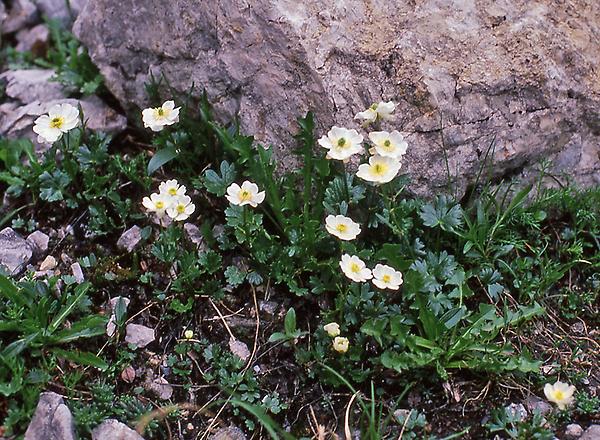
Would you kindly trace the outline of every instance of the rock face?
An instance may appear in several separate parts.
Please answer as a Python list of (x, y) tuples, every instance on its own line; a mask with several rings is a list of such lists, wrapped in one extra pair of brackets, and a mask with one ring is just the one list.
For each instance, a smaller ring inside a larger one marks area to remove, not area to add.
[(95, 0), (84, 7), (73, 30), (89, 49), (92, 57), (106, 78), (107, 86), (127, 109), (136, 112), (147, 103), (143, 83), (163, 72), (173, 87), (183, 93), (195, 82), (198, 95), (205, 87), (221, 118), (227, 119), (239, 111), (242, 128), (262, 142), (274, 144), (284, 164), (297, 117), (312, 109), (317, 116), (319, 136), (334, 124), (350, 128), (358, 125), (353, 119), (354, 114), (380, 99), (397, 101), (396, 122), (383, 127), (407, 132), (410, 146), (405, 165), (417, 192), (431, 192), (447, 183), (446, 151), (449, 167), (460, 193), (479, 171), (489, 146), (494, 143), (492, 174), (493, 178), (533, 169), (533, 163), (541, 158), (553, 159), (556, 171), (564, 171), (583, 183), (600, 182), (599, 145), (600, 71), (600, 48), (594, 35), (600, 34), (600, 12), (594, 0), (564, 0), (558, 8), (552, 0), (410, 1), (375, 0), (371, 1), (276, 0), (252, 2), (233, 0), (216, 2), (140, 0)]
[(25, 440), (75, 440), (75, 436), (73, 418), (68, 408), (64, 403), (63, 398), (58, 394), (51, 392), (44, 392), (41, 395), (33, 417), (29, 425), (25, 434)]

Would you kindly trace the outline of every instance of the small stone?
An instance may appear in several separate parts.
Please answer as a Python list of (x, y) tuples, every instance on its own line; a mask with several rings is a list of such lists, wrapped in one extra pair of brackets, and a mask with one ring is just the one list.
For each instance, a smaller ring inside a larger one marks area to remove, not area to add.
[(92, 431), (92, 440), (145, 440), (138, 433), (124, 424), (114, 419), (106, 420)]
[(117, 245), (119, 248), (128, 252), (132, 252), (139, 244), (142, 239), (141, 233), (142, 229), (136, 225), (135, 225), (123, 233), (117, 241)]
[(72, 274), (78, 284), (84, 283), (85, 279), (81, 265), (77, 262), (76, 262), (71, 265), (71, 268)]
[(112, 314), (109, 319), (106, 326), (106, 333), (108, 337), (112, 337), (115, 333), (117, 328), (116, 319), (114, 314)]
[(206, 246), (204, 242), (204, 238), (199, 228), (195, 225), (191, 223), (184, 223), (184, 231), (188, 239), (195, 245), (197, 249), (204, 249)]
[(122, 370), (121, 375), (122, 380), (128, 383), (132, 383), (135, 379), (136, 378), (136, 374), (135, 370), (132, 366), (128, 366)]
[(147, 381), (145, 385), (146, 389), (154, 393), (159, 399), (163, 400), (167, 400), (171, 398), (174, 392), (173, 387), (169, 384), (167, 380), (161, 377), (156, 379)]
[(229, 347), (231, 352), (245, 362), (249, 358), (251, 354), (248, 348), (247, 344), (234, 338), (230, 338), (229, 343)]
[(4, 266), (10, 275), (17, 275), (22, 272), (33, 256), (33, 250), (31, 244), (18, 235), (12, 228), (8, 227), (0, 231), (0, 266)]
[(594, 424), (587, 428), (580, 438), (580, 440), (600, 440), (600, 425)]
[(126, 334), (125, 341), (130, 344), (134, 345), (137, 348), (142, 348), (146, 346), (155, 340), (155, 335), (154, 330), (145, 326), (136, 324), (128, 324), (126, 328)]
[(259, 304), (259, 309), (269, 315), (274, 316), (277, 310), (278, 305), (279, 304), (273, 301), (260, 301)]
[(228, 427), (222, 428), (215, 432), (208, 440), (246, 440), (247, 438), (242, 430), (235, 426), (230, 426)]
[(582, 435), (584, 431), (582, 427), (578, 424), (570, 424), (566, 426), (565, 433), (565, 439), (568, 440), (573, 440), (578, 438)]
[(525, 408), (531, 413), (539, 412), (543, 416), (548, 414), (552, 412), (552, 406), (545, 400), (541, 399), (534, 395), (530, 395), (532, 396), (527, 397), (524, 403)]
[(522, 421), (526, 419), (528, 415), (527, 411), (524, 406), (524, 405), (520, 403), (518, 404), (512, 403), (506, 407), (506, 411), (513, 417), (518, 417), (519, 420)]
[(34, 253), (38, 256), (42, 255), (48, 251), (49, 239), (48, 235), (40, 231), (35, 231), (28, 236), (26, 240), (31, 243)]
[(48, 27), (44, 24), (39, 24), (30, 29), (23, 29), (17, 33), (16, 37), (17, 41), (17, 44), (15, 48), (18, 52), (32, 52), (33, 56), (43, 57), (47, 54), (49, 39), (50, 35)]
[(75, 434), (73, 419), (69, 409), (64, 403), (62, 396), (52, 392), (42, 392), (40, 396), (36, 410), (25, 434), (24, 440), (47, 440), (51, 439), (72, 440), (76, 439)]
[(41, 262), (39, 270), (42, 271), (47, 271), (55, 269), (57, 265), (57, 261), (56, 260), (53, 256), (49, 255)]
[(571, 331), (575, 333), (576, 334), (584, 334), (585, 330), (585, 326), (583, 322), (579, 321), (571, 325)]

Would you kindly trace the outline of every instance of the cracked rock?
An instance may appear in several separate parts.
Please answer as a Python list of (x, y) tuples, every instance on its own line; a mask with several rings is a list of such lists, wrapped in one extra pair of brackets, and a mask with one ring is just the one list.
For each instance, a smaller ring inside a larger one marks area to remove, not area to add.
[(125, 341), (128, 343), (133, 345), (137, 348), (142, 348), (146, 346), (155, 340), (155, 334), (154, 330), (145, 326), (136, 324), (128, 324), (126, 328), (126, 334)]
[(72, 414), (68, 408), (64, 403), (62, 396), (52, 392), (43, 392), (40, 396), (34, 415), (27, 429), (24, 440), (76, 440)]
[[(369, 2), (307, 0), (300, 2), (259, 0), (252, 2), (252, 13), (248, 13), (247, 2), (236, 0), (211, 1), (183, 0), (168, 3), (161, 0), (89, 1), (72, 28), (106, 79), (107, 88), (133, 116), (149, 104), (144, 84), (163, 73), (175, 90), (185, 95), (193, 83), (203, 85), (191, 94), (198, 100), (205, 89), (218, 119), (228, 121), (238, 115), (241, 130), (263, 144), (273, 145), (278, 171), (297, 169), (298, 162), (291, 153), (295, 145), (291, 136), (297, 132), (296, 118), (310, 110), (315, 113), (315, 136), (320, 137), (334, 125), (359, 129), (353, 115), (382, 100), (391, 100), (398, 104), (392, 121), (382, 123), (380, 129), (405, 131), (409, 146), (401, 171), (411, 176), (410, 190), (419, 195), (434, 195), (451, 180), (459, 199), (485, 166), (493, 179), (521, 174), (524, 179), (539, 177), (536, 161), (552, 159), (554, 173), (566, 172), (577, 183), (591, 185), (600, 180), (600, 159), (597, 154), (600, 141), (600, 82), (597, 77), (600, 57), (596, 41), (598, 27), (597, 0), (564, 1), (559, 8), (555, 0), (529, 0), (427, 1), (382, 1), (385, 11)], [(140, 32), (122, 32), (133, 28)]]
[(145, 440), (138, 433), (124, 424), (114, 419), (106, 420), (92, 431), (92, 440)]
[(30, 261), (33, 255), (33, 249), (31, 244), (20, 236), (12, 228), (8, 227), (0, 231), (0, 266), (4, 266), (10, 275), (17, 275), (22, 272)]

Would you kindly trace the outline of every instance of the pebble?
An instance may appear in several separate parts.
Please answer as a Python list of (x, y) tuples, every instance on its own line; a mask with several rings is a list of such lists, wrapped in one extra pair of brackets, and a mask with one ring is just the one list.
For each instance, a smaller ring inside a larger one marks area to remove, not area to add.
[(152, 343), (155, 339), (155, 334), (154, 330), (150, 328), (143, 325), (133, 324), (128, 324), (126, 328), (126, 334), (125, 341), (128, 343), (133, 345), (137, 348), (142, 348)]

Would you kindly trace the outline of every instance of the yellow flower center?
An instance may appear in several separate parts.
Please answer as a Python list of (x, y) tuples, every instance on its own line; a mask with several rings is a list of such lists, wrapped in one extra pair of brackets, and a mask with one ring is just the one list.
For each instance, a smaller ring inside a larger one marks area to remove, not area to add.
[(180, 214), (186, 213), (185, 212), (186, 206), (182, 204), (178, 204), (176, 208), (177, 212)]
[(375, 110), (377, 109), (378, 105), (377, 103), (373, 103), (370, 107), (370, 109)]
[(350, 268), (351, 272), (356, 273), (360, 272), (360, 265), (354, 262), (352, 264), (351, 262)]
[(168, 192), (171, 196), (175, 196), (177, 193), (177, 188), (173, 187), (171, 188), (169, 188)]
[(252, 195), (250, 191), (246, 190), (242, 190), (239, 194), (239, 197), (240, 201), (248, 201), (252, 199)]
[(555, 390), (554, 392), (554, 396), (555, 400), (560, 401), (564, 399), (565, 398), (564, 393), (560, 390)]
[(155, 204), (156, 208), (159, 209), (163, 209), (164, 207), (164, 202), (162, 201), (157, 201)]
[(163, 108), (159, 108), (157, 112), (159, 116), (164, 116), (164, 112), (165, 113)]
[(337, 231), (341, 232), (345, 232), (347, 229), (347, 225), (343, 224), (338, 224), (336, 227)]
[(340, 138), (337, 142), (337, 146), (341, 148), (344, 148), (346, 144), (346, 139), (344, 138)]
[(383, 274), (382, 280), (383, 282), (388, 283), (391, 281), (391, 276), (389, 274), (385, 274), (384, 276)]
[(378, 175), (382, 175), (386, 173), (388, 167), (385, 165), (381, 163), (376, 163), (378, 164), (373, 165), (372, 170), (373, 174)]
[(54, 117), (50, 122), (50, 127), (52, 128), (56, 128), (60, 129), (64, 123), (64, 118), (62, 117)]

